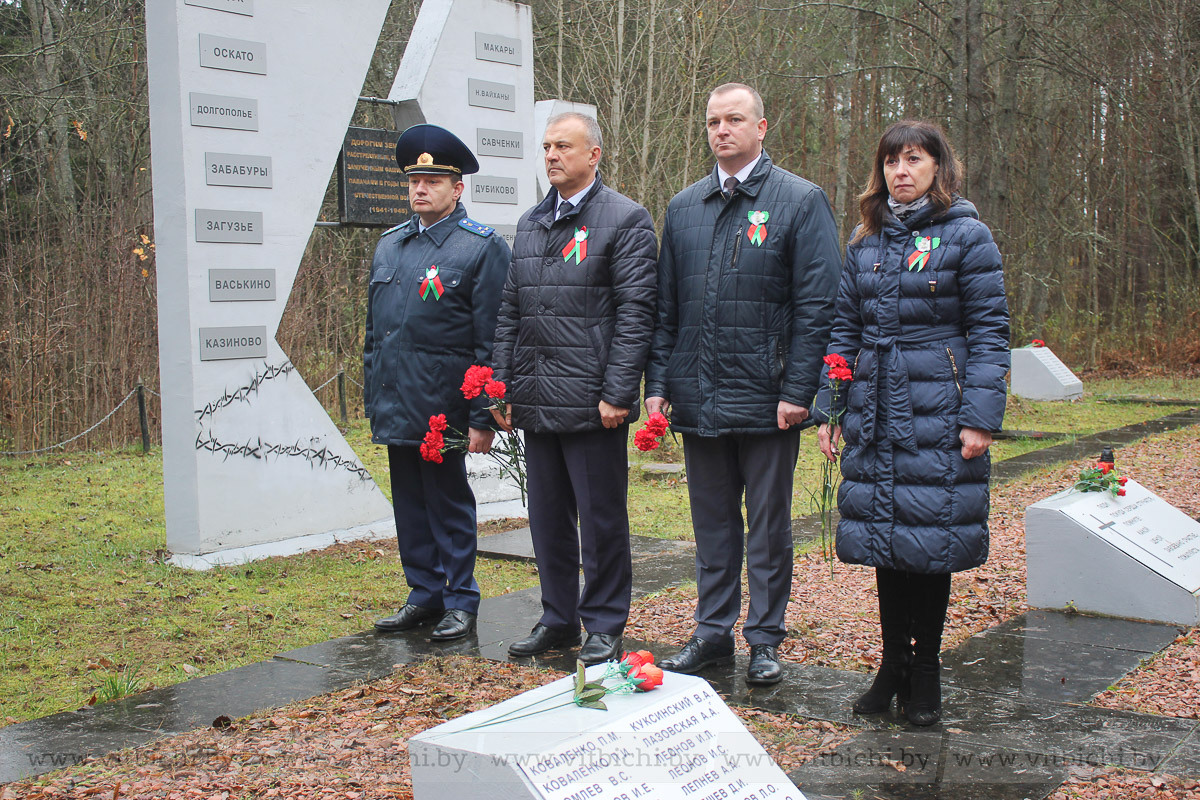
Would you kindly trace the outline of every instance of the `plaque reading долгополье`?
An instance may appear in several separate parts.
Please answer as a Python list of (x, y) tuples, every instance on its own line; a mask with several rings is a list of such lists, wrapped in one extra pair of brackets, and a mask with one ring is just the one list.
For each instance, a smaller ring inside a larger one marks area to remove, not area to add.
[(352, 127), (347, 130), (338, 164), (339, 200), (339, 218), (343, 225), (391, 226), (408, 218), (410, 211), (408, 204), (408, 183), (404, 173), (395, 160), (397, 132), (388, 130)]
[[(696, 800), (716, 796), (729, 800), (804, 800), (799, 792), (704, 679), (667, 672), (662, 686), (649, 693), (605, 695), (606, 711), (584, 708), (572, 704), (572, 678), (565, 678), (499, 704), (437, 726), (409, 739), (409, 752), (415, 800), (506, 798), (617, 800)], [(604, 673), (605, 664), (588, 669), (589, 681)], [(532, 705), (538, 713), (523, 712)]]

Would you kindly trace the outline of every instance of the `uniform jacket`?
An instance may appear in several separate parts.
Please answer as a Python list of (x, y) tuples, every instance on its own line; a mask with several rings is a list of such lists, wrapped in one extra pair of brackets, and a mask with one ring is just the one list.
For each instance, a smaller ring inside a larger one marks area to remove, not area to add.
[[(489, 365), (499, 298), (510, 259), (510, 250), (503, 238), (492, 229), (469, 220), (461, 202), (448, 217), (420, 233), (417, 216), (385, 233), (377, 245), (371, 268), (364, 350), (364, 400), (375, 443), (394, 445), (419, 445), (428, 429), (429, 416), (444, 413), (450, 426), (465, 434), (468, 427), (489, 429), (493, 422), (484, 398), (468, 402), (460, 392), (464, 374), (471, 364)], [(436, 265), (443, 290), (439, 300), (432, 291), (422, 298), (420, 290), (428, 269)]]
[[(577, 432), (602, 428), (598, 407), (600, 400), (629, 410), (628, 423), (638, 418), (640, 381), (651, 339), (655, 298), (656, 239), (650, 215), (645, 208), (603, 184), (599, 176), (581, 204), (554, 221), (557, 189), (521, 217), (517, 228), (512, 265), (503, 291), (494, 358), (498, 378), (507, 382), (516, 426), (536, 432)], [(577, 233), (586, 231), (586, 256), (577, 264), (571, 249)]]
[(703, 436), (777, 432), (777, 406), (781, 399), (807, 408), (812, 402), (829, 333), (840, 259), (836, 225), (826, 195), (819, 187), (774, 165), (766, 152), (749, 176), (726, 201), (715, 171), (676, 195), (669, 204), (658, 265), (659, 294), (656, 332), (646, 376), (646, 395), (665, 397), (671, 404), (673, 429)]
[[(964, 461), (958, 436), (961, 426), (997, 432), (1001, 427), (1006, 398), (1005, 375), (1009, 368), (1009, 322), (1000, 253), (971, 203), (959, 197), (945, 213), (936, 216), (930, 206), (903, 223), (891, 216), (880, 234), (864, 238), (848, 247), (837, 303), (837, 318), (829, 350), (844, 356), (853, 367), (854, 380), (840, 391), (836, 407), (847, 405), (844, 418), (837, 554), (844, 562), (924, 573), (954, 572), (983, 564), (988, 552), (989, 455)], [(833, 397), (826, 385), (817, 399), (816, 418), (827, 421)], [(928, 247), (928, 263), (908, 268), (922, 238)]]

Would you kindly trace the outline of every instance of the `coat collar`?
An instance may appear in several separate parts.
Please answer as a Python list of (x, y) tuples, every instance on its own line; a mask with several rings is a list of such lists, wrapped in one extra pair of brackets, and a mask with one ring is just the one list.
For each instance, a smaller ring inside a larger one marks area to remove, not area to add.
[[(466, 217), (466, 210), (460, 200), (453, 211), (445, 218), (426, 230), (426, 235), (432, 239), (437, 247), (441, 247), (449, 236), (458, 226), (458, 222)], [(410, 219), (405, 229), (400, 232), (400, 240), (405, 240), (419, 233), (419, 217), (414, 214)]]
[[(772, 160), (764, 149), (760, 160), (746, 180), (738, 184), (734, 191), (735, 194), (742, 194), (756, 199), (772, 168)], [(717, 167), (715, 163), (705, 183), (703, 196), (706, 200), (723, 191), (718, 176)]]
[[(557, 189), (552, 187), (550, 191), (542, 201), (534, 207), (530, 218), (548, 230), (555, 223), (554, 214), (557, 207), (559, 195)], [(582, 208), (596, 196), (603, 187), (602, 175), (597, 171), (595, 180), (591, 188), (585, 196), (584, 201), (566, 213), (561, 219), (570, 220), (576, 217)]]

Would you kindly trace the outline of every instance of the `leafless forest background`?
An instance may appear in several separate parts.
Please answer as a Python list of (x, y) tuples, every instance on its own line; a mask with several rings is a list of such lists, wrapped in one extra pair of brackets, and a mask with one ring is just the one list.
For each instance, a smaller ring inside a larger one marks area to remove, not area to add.
[[(888, 122), (911, 115), (945, 124), (967, 168), (966, 196), (977, 204), (1004, 254), (1016, 344), (1042, 337), (1073, 367), (1196, 369), (1200, 356), (1200, 7), (1194, 0), (897, 0), (830, 2), (718, 0), (534, 0), (536, 94), (597, 104), (606, 138), (605, 179), (646, 205), (659, 222), (668, 199), (711, 166), (701, 121), (708, 88), (731, 79), (755, 84), (767, 102), (769, 152), (777, 162), (826, 188), (847, 239), (876, 138)], [(0, 0), (0, 450), (35, 448), (71, 436), (108, 412), (139, 380), (157, 388), (156, 310), (143, 0)], [(343, 366), (357, 381), (365, 301), (364, 276), (377, 231), (317, 229), (313, 235), (279, 335), (284, 348), (313, 387)], [(419, 3), (394, 0), (363, 94), (386, 97)], [(136, 416), (122, 415), (86, 443), (116, 444), (136, 437)], [(388, 126), (379, 111), (362, 103), (356, 124)], [(325, 219), (337, 218), (331, 193)]]

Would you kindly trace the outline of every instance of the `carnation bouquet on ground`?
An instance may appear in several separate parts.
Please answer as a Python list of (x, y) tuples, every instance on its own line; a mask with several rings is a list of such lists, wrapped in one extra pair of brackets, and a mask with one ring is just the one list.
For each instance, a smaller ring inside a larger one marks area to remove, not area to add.
[[(523, 444), (517, 432), (499, 431), (488, 454), (498, 465), (501, 476), (512, 480), (520, 491), (523, 504), (526, 500), (526, 477)], [(425, 460), (435, 463), (442, 463), (444, 452), (451, 451), (467, 452), (469, 443), (468, 435), (448, 425), (445, 414), (430, 416), (429, 428), (420, 447), (420, 454)], [(505, 409), (506, 385), (501, 381), (494, 380), (492, 368), (474, 365), (466, 371), (461, 389), (466, 399), (472, 400), (483, 394), (489, 398), (489, 408)]]
[(1095, 466), (1087, 468), (1081, 471), (1079, 478), (1073, 487), (1076, 491), (1085, 492), (1109, 492), (1115, 497), (1125, 496), (1126, 492), (1124, 487), (1128, 479), (1116, 473), (1114, 458), (1111, 449), (1105, 448)]
[[(818, 491), (810, 493), (817, 504), (821, 522), (821, 550), (832, 571), (835, 552), (835, 538), (832, 519), (832, 513), (837, 501), (837, 491), (841, 475), (835, 452), (835, 460), (825, 459), (822, 465), (822, 482)], [(831, 429), (838, 427), (845, 410), (838, 402), (842, 387), (853, 380), (853, 373), (844, 357), (835, 353), (824, 356), (824, 363), (828, 367), (826, 378), (829, 389), (830, 403), (827, 411), (828, 423)]]

